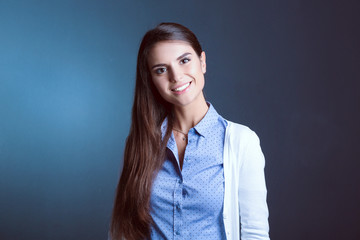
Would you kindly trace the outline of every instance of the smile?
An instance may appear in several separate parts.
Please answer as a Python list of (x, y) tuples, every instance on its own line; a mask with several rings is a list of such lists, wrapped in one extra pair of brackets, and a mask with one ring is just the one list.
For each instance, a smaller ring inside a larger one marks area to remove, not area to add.
[(171, 91), (176, 92), (181, 92), (188, 88), (190, 86), (191, 82), (189, 82), (181, 86), (171, 90)]

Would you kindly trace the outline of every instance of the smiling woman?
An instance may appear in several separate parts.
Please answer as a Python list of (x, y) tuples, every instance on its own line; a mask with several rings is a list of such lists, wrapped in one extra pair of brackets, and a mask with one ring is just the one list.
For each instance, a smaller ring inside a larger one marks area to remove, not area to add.
[(257, 135), (247, 127), (224, 119), (218, 114), (213, 106), (205, 100), (203, 92), (206, 68), (206, 57), (195, 35), (184, 26), (174, 23), (162, 23), (145, 34), (138, 51), (136, 82), (134, 103), (132, 111), (132, 122), (124, 153), (124, 166), (118, 185), (113, 212), (110, 234), (111, 239), (222, 239), (269, 239), (268, 230), (268, 210), (266, 202), (266, 189), (264, 173), (264, 159)]
[[(155, 44), (151, 49), (151, 53), (148, 58), (148, 64), (152, 70), (151, 73), (152, 80), (157, 90), (163, 99), (172, 105), (174, 112), (178, 119), (177, 126), (174, 126), (175, 132), (175, 139), (183, 139), (187, 134), (183, 132), (188, 132), (191, 127), (195, 126), (206, 113), (208, 109), (203, 93), (204, 83), (204, 74), (206, 71), (205, 52), (201, 52), (199, 57), (194, 49), (185, 41), (162, 41)], [(177, 141), (177, 145), (179, 154), (179, 158), (180, 168), (182, 168), (183, 162), (183, 158), (186, 145), (183, 141)], [(191, 117), (191, 119), (181, 119), (185, 117)], [(185, 129), (184, 131), (177, 129)]]
[(191, 104), (195, 109), (201, 105), (207, 109), (204, 96), (202, 90), (204, 86), (204, 74), (206, 71), (205, 52), (202, 51), (200, 57), (197, 54), (193, 48), (186, 41), (163, 41), (155, 44), (151, 50), (151, 54), (148, 58), (148, 64), (150, 67), (152, 80), (160, 94), (166, 101), (176, 106), (185, 106)]

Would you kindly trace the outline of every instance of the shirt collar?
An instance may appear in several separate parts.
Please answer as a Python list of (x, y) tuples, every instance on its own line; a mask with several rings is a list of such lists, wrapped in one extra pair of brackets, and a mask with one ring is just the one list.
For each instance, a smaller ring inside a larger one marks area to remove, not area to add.
[[(207, 112), (203, 118), (201, 120), (194, 128), (198, 134), (199, 134), (204, 137), (206, 137), (210, 136), (212, 131), (212, 127), (216, 125), (219, 121), (225, 121), (217, 112), (213, 106), (210, 102), (207, 102), (209, 108)], [(168, 121), (166, 116), (161, 126), (162, 138), (164, 138), (166, 131), (167, 127), (167, 123)]]
[(200, 135), (206, 138), (207, 137), (211, 135), (213, 127), (217, 125), (220, 117), (221, 118), (222, 118), (217, 112), (211, 103), (207, 102), (209, 106), (209, 108), (207, 112), (203, 118), (194, 128)]
[(165, 136), (167, 128), (168, 122), (167, 116), (163, 121), (161, 127), (162, 141)]
[[(167, 147), (174, 152), (178, 153), (177, 152), (177, 149), (176, 144), (173, 133), (171, 133), (170, 137), (167, 143)], [(166, 117), (162, 123), (161, 128), (162, 140), (164, 139), (166, 132), (168, 124), (168, 118)]]

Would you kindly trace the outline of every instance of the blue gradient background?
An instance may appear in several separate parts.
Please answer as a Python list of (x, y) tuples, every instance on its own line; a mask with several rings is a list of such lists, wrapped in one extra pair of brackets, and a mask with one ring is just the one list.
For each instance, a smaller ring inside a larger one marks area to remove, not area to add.
[(153, 1), (108, 0), (100, 1), (10, 1), (0, 0), (0, 240), (43, 239), (106, 239), (116, 185), (120, 174), (123, 149), (129, 126), (134, 84), (136, 57), (138, 46), (145, 31), (163, 21), (172, 21), (184, 24), (195, 32), (207, 54), (206, 97), (225, 118), (248, 125), (259, 134), (267, 161), (266, 171), (271, 233), (272, 239), (296, 240), (311, 239), (360, 239), (360, 193), (359, 188), (360, 98), (359, 94), (360, 66), (359, 1)]

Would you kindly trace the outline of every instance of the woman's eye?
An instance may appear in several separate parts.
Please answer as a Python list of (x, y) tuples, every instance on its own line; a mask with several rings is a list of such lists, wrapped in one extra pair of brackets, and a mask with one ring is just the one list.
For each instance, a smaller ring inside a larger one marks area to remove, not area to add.
[(190, 59), (189, 58), (185, 58), (181, 60), (181, 64), (184, 64), (190, 61)]
[(166, 68), (159, 68), (155, 70), (156, 74), (161, 74), (166, 72), (167, 71)]

